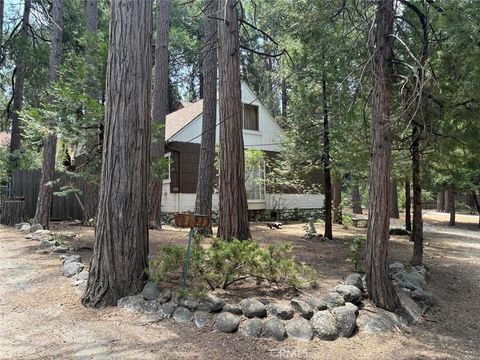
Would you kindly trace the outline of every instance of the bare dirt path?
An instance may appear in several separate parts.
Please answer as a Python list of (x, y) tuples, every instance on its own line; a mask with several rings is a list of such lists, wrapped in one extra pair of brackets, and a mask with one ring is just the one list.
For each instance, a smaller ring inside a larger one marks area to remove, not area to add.
[[(100, 310), (85, 309), (79, 303), (80, 295), (69, 279), (62, 277), (59, 272), (61, 263), (57, 254), (45, 254), (38, 246), (38, 242), (24, 239), (24, 234), (10, 228), (0, 227), (0, 359), (263, 359), (287, 358), (298, 359), (478, 359), (480, 355), (480, 233), (475, 227), (478, 218), (458, 215), (458, 228), (444, 227), (447, 217), (443, 214), (426, 213), (425, 217), (430, 225), (426, 226), (426, 263), (430, 271), (429, 290), (433, 292), (438, 302), (424, 323), (401, 333), (397, 332), (383, 335), (358, 334), (351, 338), (328, 342), (317, 340), (305, 344), (291, 340), (280, 343), (264, 339), (253, 340), (237, 335), (227, 335), (214, 332), (210, 329), (198, 330), (190, 326), (180, 326), (168, 321), (157, 324), (144, 325), (140, 317), (115, 308)], [(297, 256), (316, 267), (321, 278), (320, 295), (339, 282), (351, 269), (345, 258), (348, 239), (364, 230), (335, 228), (333, 232), (342, 237), (337, 242), (315, 243), (302, 239), (302, 224), (287, 225), (284, 230), (272, 232), (259, 225), (253, 227), (254, 236), (264, 242), (290, 240), (294, 242)], [(411, 253), (411, 244), (403, 237), (392, 237), (390, 259), (407, 262)], [(173, 229), (152, 234), (155, 249), (155, 242), (183, 240), (184, 234)], [(91, 242), (92, 235), (90, 229), (80, 237), (86, 243)]]

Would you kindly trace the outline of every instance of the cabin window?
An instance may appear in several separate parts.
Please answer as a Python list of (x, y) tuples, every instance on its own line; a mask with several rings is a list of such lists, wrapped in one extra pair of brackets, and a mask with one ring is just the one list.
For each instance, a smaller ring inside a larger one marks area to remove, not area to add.
[(247, 130), (250, 130), (259, 131), (259, 110), (258, 106), (249, 104), (243, 104), (243, 128)]
[(171, 163), (172, 165), (171, 157), (171, 153), (169, 152), (164, 154), (165, 163), (161, 165), (162, 167), (165, 166), (165, 171), (163, 177), (163, 182), (166, 183), (170, 183), (171, 181)]

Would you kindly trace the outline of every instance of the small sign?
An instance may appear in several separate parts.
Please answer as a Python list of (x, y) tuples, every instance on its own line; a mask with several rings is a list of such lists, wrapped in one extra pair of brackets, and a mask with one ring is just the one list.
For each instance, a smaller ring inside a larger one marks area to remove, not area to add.
[(208, 228), (209, 224), (209, 217), (204, 215), (188, 214), (184, 213), (186, 214), (178, 214), (175, 218), (175, 225), (179, 227), (186, 228)]

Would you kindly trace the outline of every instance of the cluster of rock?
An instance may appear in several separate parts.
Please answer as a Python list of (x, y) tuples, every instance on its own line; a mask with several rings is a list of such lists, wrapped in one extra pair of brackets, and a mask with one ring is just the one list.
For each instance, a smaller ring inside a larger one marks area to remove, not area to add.
[(87, 283), (89, 272), (84, 270), (84, 266), (80, 255), (67, 255), (66, 253), (70, 250), (69, 247), (63, 245), (58, 241), (50, 230), (44, 230), (40, 224), (20, 223), (15, 225), (20, 231), (29, 232), (29, 234), (24, 238), (40, 242), (40, 247), (44, 248), (46, 252), (52, 252), (61, 254), (62, 263), (61, 274), (71, 279), (74, 286), (76, 286), (79, 292), (83, 293), (86, 287), (86, 281)]
[[(225, 333), (234, 333), (238, 331), (244, 336), (253, 337), (266, 337), (281, 341), (288, 337), (304, 341), (311, 340), (315, 337), (325, 340), (333, 340), (339, 337), (351, 337), (356, 328), (356, 319), (358, 312), (357, 304), (361, 302), (364, 296), (360, 288), (351, 284), (339, 285), (325, 298), (292, 299), (289, 304), (261, 301), (254, 298), (248, 298), (241, 301), (237, 304), (229, 303), (212, 294), (200, 299), (189, 297), (182, 297), (167, 288), (160, 288), (155, 284), (149, 281), (144, 288), (141, 294), (125, 297), (118, 301), (118, 306), (132, 312), (140, 312), (144, 314), (144, 322), (149, 323), (159, 322), (164, 319), (172, 319), (179, 324), (194, 323), (199, 329), (208, 326), (213, 326), (215, 330)], [(362, 284), (361, 276), (357, 274), (355, 284)]]

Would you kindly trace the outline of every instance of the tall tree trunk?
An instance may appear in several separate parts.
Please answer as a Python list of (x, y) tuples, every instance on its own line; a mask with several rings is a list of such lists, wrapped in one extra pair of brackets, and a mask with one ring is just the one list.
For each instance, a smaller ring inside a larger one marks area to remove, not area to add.
[(219, 78), (220, 136), (220, 165), (219, 188), (219, 218), (218, 237), (229, 239), (233, 238), (242, 239), (249, 239), (250, 235), (245, 184), (245, 167), (243, 133), (240, 72), (239, 35), (237, 8), (238, 1), (234, 0), (226, 0), (224, 3), (225, 7), (222, 11), (225, 17), (218, 22), (218, 32), (219, 50), (218, 54)]
[[(325, 222), (324, 237), (331, 239), (333, 239), (332, 222), (332, 185), (330, 163), (330, 150), (329, 127), (329, 117), (327, 93), (327, 89), (325, 68), (322, 73), (322, 95), (323, 117), (323, 153), (322, 158), (324, 173), (325, 211)], [(325, 60), (323, 65), (325, 66)]]
[(414, 242), (413, 253), (411, 261), (412, 266), (421, 265), (423, 261), (423, 227), (421, 186), (420, 181), (420, 130), (414, 123), (412, 130), (412, 145), (411, 149), (412, 165), (413, 202), (413, 229), (411, 235), (411, 241)]
[(437, 195), (437, 212), (444, 212), (445, 210), (445, 192), (443, 191), (439, 191)]
[(3, 64), (4, 59), (3, 44), (3, 34), (4, 14), (4, 0), (0, 0), (0, 29), (3, 31), (0, 31), (0, 68)]
[(407, 231), (411, 231), (412, 230), (411, 217), (411, 200), (410, 185), (410, 181), (406, 180), (408, 181), (405, 181), (405, 227)]
[(92, 34), (96, 34), (98, 25), (98, 0), (87, 0), (87, 31)]
[(352, 185), (351, 199), (352, 203), (352, 210), (354, 214), (363, 214), (361, 204), (361, 197), (358, 183), (355, 181)]
[[(28, 45), (29, 20), (31, 5), (31, 0), (25, 0), (23, 13), (22, 24), (20, 32), (20, 47), (15, 60), (15, 80), (13, 92), (12, 126), (10, 146), (10, 154), (21, 148), (21, 120), (19, 114), (22, 109), (23, 104), (24, 84), (26, 67), (25, 60), (26, 49)], [(16, 168), (18, 165), (18, 157), (14, 156), (12, 159), (12, 168)], [(4, 45), (0, 43), (2, 47)]]
[[(43, 149), (43, 161), (39, 191), (36, 208), (35, 217), (36, 221), (40, 223), (44, 229), (49, 229), (49, 220), (53, 194), (53, 184), (55, 168), (55, 164), (57, 137), (54, 132), (45, 139)], [(63, 0), (53, 0), (52, 21), (52, 34), (51, 49), (49, 71), (49, 80), (51, 86), (59, 79), (59, 67), (61, 59), (63, 27)], [(50, 104), (55, 100), (51, 94), (48, 99)]]
[(475, 190), (472, 190), (471, 192), (474, 200), (475, 206), (476, 209), (479, 215), (478, 229), (479, 227), (480, 229), (480, 202)]
[(401, 305), (390, 278), (387, 265), (389, 232), (389, 185), (391, 153), (391, 140), (389, 119), (390, 113), (390, 85), (392, 73), (393, 39), (391, 35), (393, 31), (394, 2), (389, 0), (379, 0), (375, 24), (374, 84), (373, 95), (373, 103), (371, 127), (371, 152), (369, 186), (369, 206), (366, 253), (366, 280), (371, 301), (376, 305), (392, 312)]
[(91, 307), (102, 307), (116, 304), (121, 297), (135, 294), (142, 290), (145, 269), (148, 265), (148, 222), (147, 205), (150, 141), (151, 101), (151, 69), (152, 1), (114, 0), (111, 4), (106, 96), (105, 131), (99, 205), (95, 237), (95, 242), (86, 292), (82, 299), (83, 305)]
[(336, 176), (334, 177), (333, 188), (333, 222), (337, 224), (342, 224), (342, 217), (341, 196), (342, 185), (341, 178), (340, 176)]
[(456, 225), (456, 221), (455, 216), (456, 216), (455, 203), (455, 191), (453, 187), (450, 187), (448, 190), (449, 194), (448, 199), (449, 200), (448, 209), (450, 214), (449, 221), (449, 226), (454, 226)]
[(397, 185), (397, 181), (395, 178), (391, 178), (390, 187), (390, 203), (389, 214), (390, 218), (400, 219), (399, 218), (398, 198)]
[[(216, 20), (212, 18), (217, 13), (218, 1), (205, 0), (204, 37), (204, 49), (205, 53), (203, 61), (203, 98), (202, 133), (200, 154), (196, 194), (196, 201), (195, 208), (197, 214), (206, 215), (211, 219), (212, 211), (212, 200), (215, 172), (215, 148), (217, 91), (217, 27)], [(207, 231), (208, 234), (212, 234), (211, 225)]]
[(170, 20), (170, 14), (171, 0), (157, 0), (157, 30), (155, 52), (155, 67), (154, 86), (152, 120), (153, 127), (151, 147), (151, 158), (152, 168), (149, 189), (149, 226), (153, 229), (161, 229), (161, 206), (163, 179), (162, 174), (154, 171), (160, 168), (160, 164), (164, 161), (165, 135), (165, 121), (168, 109), (169, 60), (168, 47)]

